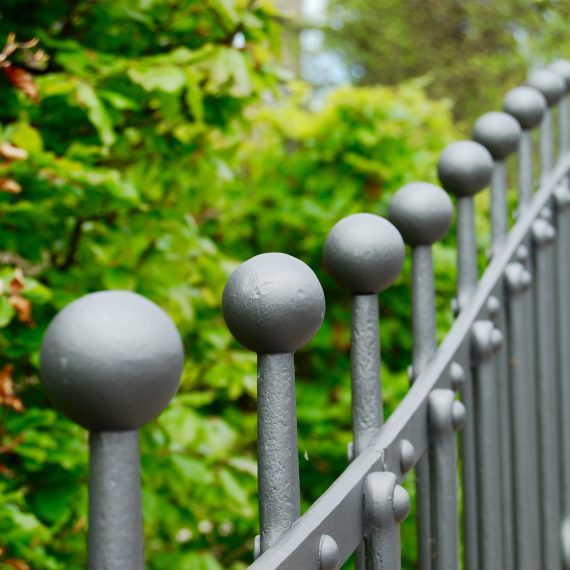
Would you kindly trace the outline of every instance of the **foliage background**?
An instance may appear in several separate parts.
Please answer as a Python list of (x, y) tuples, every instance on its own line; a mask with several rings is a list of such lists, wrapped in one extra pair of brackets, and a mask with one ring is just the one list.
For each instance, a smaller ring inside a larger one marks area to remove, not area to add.
[[(169, 311), (183, 335), (187, 357), (181, 391), (166, 411), (142, 431), (143, 496), (148, 565), (150, 569), (244, 569), (249, 561), (257, 528), (255, 441), (255, 357), (238, 346), (226, 330), (220, 311), (221, 293), (231, 269), (248, 257), (266, 251), (283, 251), (300, 257), (316, 270), (326, 290), (328, 310), (324, 326), (309, 347), (297, 355), (301, 478), (306, 509), (346, 466), (346, 447), (350, 439), (349, 361), (349, 299), (321, 270), (321, 248), (328, 230), (340, 217), (360, 210), (385, 214), (392, 192), (412, 180), (435, 181), (435, 164), (442, 148), (459, 134), (452, 120), (453, 101), (429, 99), (432, 82), (418, 77), (391, 87), (340, 87), (314, 111), (309, 85), (290, 79), (279, 64), (282, 18), (269, 0), (73, 0), (4, 0), (0, 8), (0, 43), (38, 38), (39, 45), (20, 46), (0, 63), (0, 373), (0, 569), (73, 570), (85, 567), (87, 451), (86, 434), (51, 408), (38, 377), (38, 353), (43, 332), (55, 312), (80, 295), (100, 289), (130, 289), (147, 296)], [(405, 393), (411, 343), (409, 260), (398, 283), (381, 296), (384, 397), (388, 413)], [(440, 337), (450, 324), (455, 260), (452, 234), (436, 249), (439, 328)], [(413, 528), (405, 527), (405, 568), (414, 567)]]

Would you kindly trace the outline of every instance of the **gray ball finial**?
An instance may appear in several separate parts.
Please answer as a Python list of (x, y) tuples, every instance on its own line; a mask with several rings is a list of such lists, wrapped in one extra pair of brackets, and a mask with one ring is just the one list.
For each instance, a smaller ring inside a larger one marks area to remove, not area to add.
[(505, 160), (508, 156), (517, 151), (522, 133), (521, 127), (516, 119), (509, 114), (502, 112), (491, 112), (485, 114), (478, 119), (475, 124), (473, 134), (473, 139), (487, 148), (495, 160)]
[(535, 88), (542, 93), (546, 100), (549, 107), (551, 107), (557, 103), (563, 95), (566, 90), (566, 85), (564, 80), (557, 74), (547, 69), (540, 69), (530, 73), (527, 82), (528, 85)]
[(289, 255), (281, 253), (267, 253), (256, 256), (241, 264), (230, 276), (223, 293), (222, 303), (224, 317), (228, 327), (236, 339), (243, 345), (251, 350), (261, 354), (284, 353), (293, 353), (309, 342), (321, 326), (325, 312), (325, 299), (322, 287), (315, 273), (303, 262)]
[(335, 224), (327, 236), (324, 247), (324, 263), (329, 274), (341, 285), (354, 294), (375, 294), (385, 289), (400, 275), (405, 255), (405, 247), (400, 232), (387, 220), (374, 214), (360, 213), (345, 217)]
[(547, 101), (540, 91), (531, 86), (519, 86), (508, 92), (504, 99), (503, 108), (505, 112), (513, 116), (519, 123), (524, 130), (530, 130), (538, 126), (541, 122), (547, 108)]
[(56, 407), (75, 422), (92, 431), (117, 431), (137, 429), (156, 417), (166, 406), (177, 390), (180, 382), (184, 358), (182, 342), (174, 324), (168, 315), (156, 305), (140, 295), (125, 291), (108, 291), (89, 294), (71, 303), (56, 315), (46, 331), (41, 348), (41, 376), (47, 393)]
[(428, 183), (416, 182), (402, 187), (393, 197), (389, 211), (389, 219), (398, 229), (406, 243), (412, 246), (431, 245), (441, 239), (448, 231), (451, 225), (453, 217), (453, 206), (448, 194), (437, 186)]
[(460, 141), (451, 144), (443, 151), (438, 163), (438, 173), (441, 184), (445, 190), (459, 197), (473, 196), (489, 185), (492, 176), (493, 166), (493, 158), (487, 149), (479, 143), (472, 141)]
[(570, 60), (561, 58), (556, 60), (550, 64), (549, 69), (560, 76), (564, 80), (566, 88), (566, 92), (570, 92)]

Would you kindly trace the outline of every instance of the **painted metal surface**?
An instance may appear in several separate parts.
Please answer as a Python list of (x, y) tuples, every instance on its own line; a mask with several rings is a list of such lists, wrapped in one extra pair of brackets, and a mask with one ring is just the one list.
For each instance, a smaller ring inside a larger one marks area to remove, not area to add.
[[(452, 363), (469, 364), (469, 353), (465, 344), (474, 323), (478, 318), (486, 318), (488, 300), (495, 290), (507, 265), (516, 255), (531, 229), (532, 225), (570, 168), (570, 156), (565, 156), (546, 179), (527, 211), (522, 214), (511, 230), (503, 246), (492, 259), (474, 292), (469, 304), (464, 307), (442, 344), (427, 368), (418, 378), (400, 405), (386, 422), (370, 446), (354, 460), (328, 490), (281, 538), (278, 548), (270, 549), (251, 565), (252, 570), (318, 568), (320, 539), (325, 534), (331, 536), (339, 546), (339, 564), (344, 563), (360, 543), (363, 531), (358, 521), (364, 489), (364, 482), (368, 474), (380, 470), (393, 472), (402, 481), (401, 460), (401, 444), (404, 439), (414, 447), (416, 459), (424, 452), (428, 443), (424, 428), (427, 416), (428, 393), (437, 388), (451, 388), (452, 383), (450, 371)], [(346, 525), (347, 520), (354, 521), (351, 525)]]
[(232, 333), (240, 342), (258, 354), (258, 476), (260, 527), (260, 553), (275, 545), (283, 533), (293, 525), (300, 513), (300, 491), (298, 457), (294, 361), (293, 353), (307, 343), (316, 333), (324, 319), (325, 305), (324, 292), (314, 272), (300, 260), (282, 253), (269, 253), (256, 256), (240, 265), (231, 275), (223, 294), (223, 309), (226, 322)]
[(139, 454), (137, 429), (158, 415), (171, 399), (179, 385), (183, 363), (183, 349), (180, 337), (170, 318), (157, 306), (139, 295), (124, 291), (110, 291), (90, 294), (70, 304), (57, 315), (48, 328), (42, 344), (41, 357), (41, 372), (46, 391), (56, 406), (77, 423), (90, 430), (88, 570), (144, 570), (144, 545), (142, 527)]

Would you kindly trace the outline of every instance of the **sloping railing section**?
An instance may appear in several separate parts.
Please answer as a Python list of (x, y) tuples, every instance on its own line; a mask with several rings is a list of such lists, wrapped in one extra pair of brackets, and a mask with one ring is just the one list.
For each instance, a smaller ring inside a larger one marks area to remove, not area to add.
[[(461, 566), (469, 570), (551, 570), (570, 567), (570, 412), (570, 214), (570, 165), (568, 95), (570, 91), (570, 61), (559, 60), (547, 69), (531, 73), (526, 84), (507, 93), (503, 112), (487, 113), (476, 122), (473, 141), (456, 142), (444, 150), (437, 169), (442, 188), (426, 183), (410, 183), (394, 195), (387, 220), (365, 212), (342, 219), (332, 228), (324, 247), (326, 269), (352, 296), (352, 405), (354, 440), (347, 469), (306, 513), (301, 517), (295, 396), (294, 353), (313, 337), (325, 316), (324, 292), (313, 271), (302, 262), (282, 253), (263, 254), (246, 261), (231, 275), (223, 296), (224, 317), (235, 338), (258, 355), (258, 440), (260, 528), (252, 570), (336, 570), (356, 551), (358, 569), (393, 570), (401, 568), (399, 526), (410, 510), (410, 497), (400, 485), (413, 468), (416, 472), (419, 570), (454, 570)], [(42, 374), (48, 393), (63, 412), (90, 431), (91, 463), (90, 475), (89, 570), (141, 570), (144, 566), (137, 429), (160, 413), (177, 389), (183, 362), (182, 346), (177, 331), (165, 313), (144, 298), (124, 291), (91, 294), (67, 306), (50, 324), (42, 349)], [(411, 390), (383, 425), (377, 295), (397, 278), (405, 256), (404, 240), (411, 247), (413, 271), (413, 358)], [(438, 349), (436, 339), (432, 245), (449, 231), (454, 210), (446, 190), (457, 198), (458, 267), (456, 321)], [(491, 184), (492, 245), (489, 265), (480, 280), (477, 269), (474, 196)], [(518, 153), (518, 202), (516, 223), (508, 230), (506, 158)], [(460, 521), (458, 481), (461, 470), (463, 515)], [(462, 427), (461, 455), (458, 459), (457, 433)], [(538, 148), (534, 149), (533, 129), (539, 129)], [(538, 155), (539, 172), (533, 173), (534, 155)]]

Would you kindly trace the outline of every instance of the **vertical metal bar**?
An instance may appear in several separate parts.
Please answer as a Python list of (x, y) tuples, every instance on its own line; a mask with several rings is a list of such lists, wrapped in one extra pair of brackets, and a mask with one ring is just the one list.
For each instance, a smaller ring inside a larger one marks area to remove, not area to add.
[(528, 290), (531, 280), (531, 274), (519, 263), (510, 263), (505, 270), (506, 279), (508, 306), (508, 345), (511, 383), (512, 441), (515, 541), (515, 556), (514, 563), (517, 570), (534, 570), (540, 567), (540, 550), (538, 516), (538, 498), (536, 481), (537, 471), (536, 466), (537, 462), (531, 421), (534, 402), (532, 379), (533, 372), (530, 365), (528, 336), (525, 329), (531, 325), (528, 320), (527, 305), (524, 293)]
[(501, 483), (499, 441), (497, 437), (499, 430), (499, 417), (497, 371), (496, 361), (493, 356), (501, 346), (502, 336), (490, 321), (477, 321), (473, 326), (472, 349), (475, 379), (474, 386), (476, 422), (478, 427), (477, 450), (478, 491), (479, 505), (478, 514), (479, 546), (479, 561), (483, 570), (503, 570), (503, 554), (501, 512)]
[(126, 431), (122, 432), (90, 432), (89, 516), (88, 539), (89, 547), (88, 566), (89, 570), (104, 570), (109, 569), (144, 570), (144, 543), (142, 526), (139, 447), (138, 431)]
[(183, 345), (174, 323), (158, 306), (139, 295), (124, 291), (107, 291), (88, 294), (65, 307), (51, 322), (42, 341), (41, 356), (41, 375), (47, 393), (61, 411), (90, 432), (88, 570), (144, 570), (144, 544), (142, 528), (140, 467), (138, 429), (160, 414), (175, 393), (179, 385), (184, 361)]
[(397, 483), (397, 478), (392, 472), (371, 473), (366, 479), (364, 487), (364, 498), (366, 559), (370, 570), (401, 570), (400, 530), (399, 526), (409, 513), (410, 507), (410, 501), (408, 493)]
[[(474, 206), (473, 196), (487, 186), (491, 180), (493, 165), (492, 157), (485, 147), (472, 141), (461, 141), (448, 146), (442, 154), (438, 163), (438, 175), (443, 187), (448, 191), (457, 196), (457, 235), (458, 257), (457, 294), (457, 312), (461, 311), (472, 295), (476, 287), (478, 277)], [(476, 426), (473, 378), (471, 368), (466, 368), (465, 373), (465, 380), (462, 391), (462, 399), (466, 409), (466, 423), (462, 435), (462, 450), (463, 516), (465, 551), (465, 570), (477, 570), (481, 569), (478, 548), (479, 539), (478, 522), (479, 502), (477, 480), (476, 439), (477, 435)]]
[(537, 328), (537, 363), (538, 447), (539, 451), (542, 563), (542, 568), (559, 568), (561, 560), (560, 545), (560, 495), (559, 488), (556, 409), (557, 405), (555, 375), (555, 362), (556, 356), (554, 332), (555, 320), (552, 291), (555, 278), (552, 254), (552, 244), (555, 237), (555, 230), (545, 219), (539, 219), (533, 224), (534, 260), (536, 286), (534, 299)]
[(474, 199), (470, 197), (459, 197), (457, 201), (457, 236), (458, 258), (457, 289), (459, 311), (465, 305), (476, 287), (478, 278), (477, 261), (477, 252), (475, 226)]
[(352, 395), (352, 409), (354, 444), (354, 456), (360, 454), (370, 443), (382, 424), (383, 418), (383, 408), (381, 388), (380, 359), (378, 294), (362, 295), (357, 294), (352, 297), (351, 343)]
[(569, 115), (568, 111), (569, 97), (565, 94), (560, 101), (558, 109), (559, 127), (559, 147), (560, 155), (564, 155), (569, 150)]
[(260, 524), (260, 538), (256, 545), (256, 556), (274, 546), (281, 536), (299, 517), (300, 509), (294, 353), (310, 341), (322, 324), (325, 310), (324, 292), (316, 275), (305, 263), (291, 256), (280, 253), (268, 253), (256, 256), (243, 263), (232, 273), (224, 290), (222, 302), (226, 324), (238, 341), (257, 354), (258, 378), (258, 477)]
[[(558, 285), (557, 308), (557, 327), (559, 366), (559, 408), (561, 444), (560, 449), (562, 490), (563, 501), (562, 552), (566, 568), (570, 567), (570, 416), (567, 412), (567, 404), (570, 400), (570, 350), (568, 350), (568, 340), (570, 336), (570, 248), (570, 189), (566, 178), (556, 189), (554, 198), (557, 226), (556, 255), (556, 264)], [(563, 100), (563, 104), (567, 104), (567, 100)]]
[[(476, 420), (474, 394), (474, 380), (471, 368), (467, 368), (465, 372), (466, 378), (461, 394), (466, 410), (466, 423), (461, 435), (462, 452), (463, 504), (463, 518), (465, 549), (465, 570), (479, 570), (478, 535), (478, 512), (479, 506), (477, 484), (476, 449)], [(459, 196), (457, 202), (457, 236), (458, 258), (457, 291), (457, 302), (459, 311), (464, 307), (475, 290), (478, 278), (474, 201), (471, 196)]]
[(261, 543), (261, 553), (275, 544), (279, 538), (300, 517), (300, 491), (298, 458), (294, 360), (293, 354), (258, 354), (258, 455)]
[[(403, 263), (405, 252), (403, 240), (394, 226), (383, 218), (370, 214), (354, 214), (339, 221), (330, 231), (325, 243), (324, 252), (325, 266), (333, 278), (352, 293), (351, 354), (352, 384), (352, 405), (354, 444), (349, 456), (350, 460), (363, 451), (382, 425), (383, 417), (380, 371), (380, 346), (378, 316), (378, 293), (388, 287), (400, 273)], [(364, 548), (362, 544), (356, 551), (356, 567), (361, 570), (370, 564), (365, 558)]]
[[(446, 234), (450, 227), (453, 216), (453, 207), (449, 196), (439, 187), (425, 183), (412, 183), (403, 187), (394, 195), (390, 208), (389, 217), (401, 233), (404, 241), (412, 247), (413, 295), (413, 358), (412, 369), (414, 378), (421, 374), (437, 349), (434, 274), (432, 254), (432, 245)], [(420, 570), (430, 570), (432, 558), (431, 545), (433, 539), (431, 513), (429, 452), (422, 454), (416, 465), (416, 494), (419, 566)]]
[(524, 130), (521, 137), (519, 151), (518, 170), (519, 192), (519, 208), (521, 212), (531, 204), (534, 190), (533, 157), (532, 131), (528, 130)]
[(459, 570), (459, 532), (458, 509), (457, 452), (457, 440), (455, 432), (463, 426), (465, 418), (465, 409), (462, 403), (455, 400), (455, 393), (450, 390), (434, 390), (429, 397), (430, 441), (431, 488), (433, 504), (432, 514), (434, 534), (432, 565), (435, 570)]
[(549, 175), (552, 170), (554, 161), (553, 144), (553, 135), (552, 112), (551, 108), (547, 108), (540, 126), (540, 154), (541, 178), (543, 179)]
[[(413, 361), (412, 368), (414, 377), (420, 374), (437, 349), (436, 334), (433, 266), (431, 246), (420, 246), (412, 248), (413, 286)], [(417, 518), (419, 570), (430, 570), (432, 557), (431, 546), (432, 539), (430, 493), (430, 470), (428, 453), (423, 453), (416, 464), (416, 506)]]
[(503, 160), (495, 160), (493, 170), (493, 175), (491, 185), (491, 211), (492, 233), (492, 241), (493, 249), (497, 248), (508, 231), (508, 219), (506, 194), (507, 184), (507, 179), (506, 162)]

